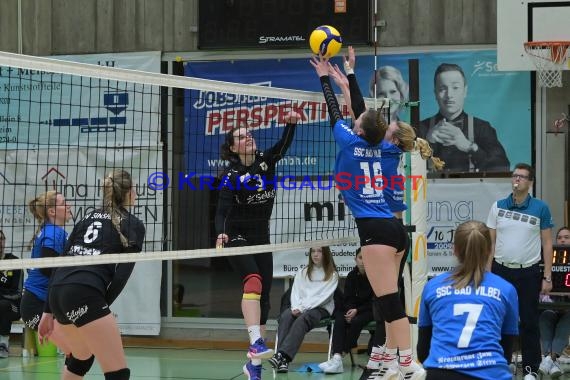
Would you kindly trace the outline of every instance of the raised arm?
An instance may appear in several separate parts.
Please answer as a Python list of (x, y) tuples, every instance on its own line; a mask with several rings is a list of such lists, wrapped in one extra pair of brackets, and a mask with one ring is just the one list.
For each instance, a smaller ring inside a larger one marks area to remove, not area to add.
[(329, 76), (329, 68), (330, 70), (328, 59), (321, 56), (317, 57), (319, 58), (313, 57), (310, 62), (315, 69), (320, 79), (323, 92), (331, 121), (331, 127), (333, 127), (338, 121), (343, 119), (336, 96), (333, 91)]
[(351, 101), (352, 109), (354, 113), (354, 117), (357, 118), (366, 111), (366, 106), (360, 89), (355, 76), (354, 71), (355, 63), (356, 59), (355, 52), (352, 46), (348, 46), (348, 56), (344, 57), (344, 69), (346, 73), (349, 84), (350, 95)]
[(284, 118), (286, 125), (281, 138), (278, 142), (266, 152), (273, 156), (275, 161), (279, 161), (285, 154), (289, 148), (292, 143), (294, 136), (295, 128), (299, 119), (301, 119), (301, 115), (296, 112), (289, 112)]

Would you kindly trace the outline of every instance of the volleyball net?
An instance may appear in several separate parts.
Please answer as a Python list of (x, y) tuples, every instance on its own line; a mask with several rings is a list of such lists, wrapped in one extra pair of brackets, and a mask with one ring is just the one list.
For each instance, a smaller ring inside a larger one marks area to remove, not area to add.
[[(101, 180), (113, 168), (121, 168), (130, 172), (134, 180), (137, 200), (132, 212), (144, 222), (147, 230), (145, 252), (173, 252), (167, 259), (203, 257), (207, 255), (226, 255), (285, 250), (288, 246), (331, 245), (356, 242), (355, 223), (335, 184), (333, 173), (336, 150), (326, 106), (321, 93), (272, 88), (266, 84), (248, 85), (95, 65), (0, 52), (0, 160), (1, 228), (7, 236), (7, 249), (24, 258), (16, 266), (23, 268), (73, 264), (77, 259), (81, 264), (141, 260), (136, 256), (75, 258), (29, 261), (29, 244), (38, 226), (27, 206), (30, 200), (46, 190), (55, 190), (64, 195), (72, 210), (72, 219), (66, 227), (70, 231), (73, 224), (102, 203)], [(261, 151), (270, 148), (281, 138), (285, 125), (285, 115), (292, 111), (301, 115), (291, 145), (277, 166), (276, 177), (272, 179), (276, 194), (271, 220), (270, 236), (273, 247), (253, 247), (244, 251), (216, 250), (214, 220), (219, 191), (224, 184), (223, 173), (229, 163), (220, 157), (220, 148), (230, 130), (236, 126), (247, 125)], [(168, 255), (156, 253), (144, 259), (166, 259)], [(343, 113), (348, 118), (347, 107), (342, 105)], [(387, 116), (390, 107), (386, 104), (383, 109)]]

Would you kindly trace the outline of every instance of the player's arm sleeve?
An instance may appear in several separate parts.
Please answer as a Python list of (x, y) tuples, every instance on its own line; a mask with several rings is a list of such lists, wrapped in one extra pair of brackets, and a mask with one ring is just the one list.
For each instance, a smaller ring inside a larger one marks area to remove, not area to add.
[(144, 225), (141, 221), (133, 217), (128, 219), (128, 225), (124, 226), (127, 229), (122, 233), (128, 238), (128, 247), (124, 248), (122, 252), (130, 253), (142, 251), (146, 232)]
[(478, 146), (478, 150), (472, 153), (472, 157), (477, 166), (483, 169), (495, 171), (510, 171), (510, 164), (505, 151), (502, 145), (499, 141), (495, 130), (489, 123), (482, 121), (475, 121), (475, 124), (479, 124), (475, 127), (476, 135), (475, 142)]
[(501, 337), (500, 344), (503, 348), (504, 356), (507, 361), (507, 363), (510, 363), (512, 359), (513, 349), (517, 336), (515, 335), (502, 335)]
[[(59, 253), (53, 249), (45, 246), (42, 246), (40, 252), (40, 258), (51, 257), (56, 257), (60, 256), (60, 253)], [(53, 269), (54, 268), (39, 268), (39, 270), (44, 276), (49, 277), (51, 276)]]
[(107, 288), (105, 298), (108, 305), (111, 305), (119, 295), (124, 288), (134, 268), (135, 263), (122, 263), (116, 265), (115, 273), (111, 282)]
[(519, 316), (518, 297), (515, 289), (511, 286), (509, 286), (502, 301), (505, 306), (506, 310), (502, 326), (501, 337), (500, 343), (503, 349), (505, 357), (508, 363), (511, 361), (514, 341), (519, 334)]
[(431, 343), (432, 334), (433, 326), (427, 327), (418, 327), (418, 337), (417, 352), (418, 360), (423, 363), (429, 355), (429, 351)]
[(296, 126), (296, 123), (288, 123), (285, 127), (283, 134), (280, 140), (272, 147), (266, 152), (272, 158), (273, 162), (279, 161), (285, 154), (291, 145), (293, 140)]
[(322, 89), (327, 106), (330, 118), (331, 124), (333, 128), (338, 121), (343, 119), (340, 109), (338, 101), (334, 92), (328, 74), (320, 77)]
[(357, 118), (366, 111), (366, 106), (359, 86), (356, 78), (355, 74), (349, 74), (347, 77), (349, 82), (350, 96), (352, 109), (354, 113), (354, 117)]
[(219, 194), (218, 201), (215, 218), (215, 223), (216, 235), (223, 233), (225, 233), (225, 224), (226, 218), (233, 204), (233, 193), (228, 186), (222, 186)]

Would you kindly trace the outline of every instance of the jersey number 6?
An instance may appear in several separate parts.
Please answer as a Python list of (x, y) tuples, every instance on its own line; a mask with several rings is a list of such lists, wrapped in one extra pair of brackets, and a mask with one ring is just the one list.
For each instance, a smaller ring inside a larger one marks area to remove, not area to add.
[(89, 225), (84, 235), (84, 242), (87, 243), (91, 243), (97, 239), (99, 232), (99, 231), (102, 227), (102, 223), (98, 221), (95, 221)]

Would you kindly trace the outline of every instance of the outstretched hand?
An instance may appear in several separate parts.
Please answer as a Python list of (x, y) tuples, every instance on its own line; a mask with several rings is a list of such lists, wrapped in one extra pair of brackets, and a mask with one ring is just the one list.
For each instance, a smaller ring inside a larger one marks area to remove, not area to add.
[(312, 57), (310, 61), (311, 65), (314, 67), (316, 71), (318, 76), (320, 77), (329, 75), (329, 68), (330, 64), (328, 58), (324, 57), (321, 55), (317, 56), (319, 57)]
[(329, 76), (332, 78), (336, 85), (342, 88), (343, 86), (348, 87), (349, 87), (349, 83), (348, 79), (345, 75), (336, 64), (334, 65), (330, 65), (329, 70)]

